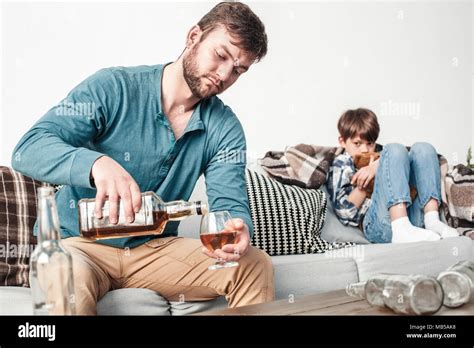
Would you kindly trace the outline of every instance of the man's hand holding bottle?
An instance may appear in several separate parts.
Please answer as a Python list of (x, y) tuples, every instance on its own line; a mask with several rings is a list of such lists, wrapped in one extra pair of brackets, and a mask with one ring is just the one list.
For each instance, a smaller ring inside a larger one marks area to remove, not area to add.
[(111, 223), (118, 223), (119, 204), (122, 202), (126, 216), (127, 222), (133, 222), (136, 214), (140, 210), (142, 201), (140, 188), (133, 178), (121, 165), (111, 158), (106, 156), (102, 156), (95, 161), (92, 167), (91, 174), (97, 189), (95, 211), (95, 215), (98, 219), (102, 218), (102, 210), (105, 200), (108, 199), (110, 203), (110, 208), (109, 215)]

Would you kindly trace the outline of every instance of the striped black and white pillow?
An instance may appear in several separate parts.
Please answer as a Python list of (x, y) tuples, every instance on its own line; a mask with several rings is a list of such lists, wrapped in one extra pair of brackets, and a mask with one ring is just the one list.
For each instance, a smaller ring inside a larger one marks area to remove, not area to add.
[(322, 253), (328, 250), (349, 245), (350, 243), (331, 244), (319, 237), (326, 217), (327, 201), (325, 193), (318, 189), (306, 189), (295, 186), (285, 185), (253, 171), (247, 169), (246, 173), (247, 185), (247, 190), (254, 229), (254, 233), (251, 244), (256, 247), (265, 251), (270, 255), (283, 255), (317, 253)]

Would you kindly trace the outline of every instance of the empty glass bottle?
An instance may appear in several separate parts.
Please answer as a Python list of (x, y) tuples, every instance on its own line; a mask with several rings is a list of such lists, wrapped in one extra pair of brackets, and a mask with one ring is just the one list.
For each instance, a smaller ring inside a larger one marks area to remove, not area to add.
[(441, 307), (443, 303), (443, 291), (439, 283), (434, 278), (421, 275), (395, 275), (385, 280), (383, 293), (385, 305), (398, 313), (413, 315), (433, 314), (437, 312)]
[(364, 298), (372, 305), (381, 307), (385, 306), (397, 313), (414, 315), (427, 314), (432, 314), (438, 311), (442, 305), (443, 297), (443, 291), (439, 283), (433, 278), (420, 275), (379, 274), (369, 278), (366, 282), (357, 283), (348, 285), (346, 291), (349, 295)]
[(362, 298), (365, 298), (371, 305), (381, 307), (385, 306), (383, 299), (383, 289), (384, 277), (381, 276), (377, 277), (373, 277), (364, 282), (352, 283), (347, 285), (346, 289), (346, 293), (350, 296)]
[(199, 201), (193, 202), (181, 201), (174, 201), (165, 203), (156, 193), (150, 191), (142, 193), (142, 204), (138, 213), (135, 213), (135, 218), (133, 222), (127, 222), (122, 203), (119, 204), (119, 209), (118, 222), (114, 224), (109, 221), (109, 200), (105, 201), (102, 212), (102, 218), (98, 220), (95, 216), (95, 199), (83, 199), (78, 202), (80, 232), (82, 236), (93, 240), (100, 239), (118, 238), (149, 235), (155, 234), (160, 235), (164, 230), (168, 221), (172, 220), (175, 221), (182, 220), (189, 216), (206, 214), (208, 210), (205, 203)]
[(63, 315), (75, 315), (75, 310), (74, 284), (73, 279), (72, 258), (69, 252), (62, 247), (60, 239), (60, 227), (53, 187), (46, 186), (38, 188), (38, 216), (39, 230), (37, 238), (38, 245), (30, 257), (30, 281), (35, 315), (46, 315), (50, 314)]
[(452, 308), (460, 306), (471, 301), (474, 297), (474, 262), (468, 261), (460, 261), (439, 274), (437, 278), (441, 285), (444, 291), (444, 305)]

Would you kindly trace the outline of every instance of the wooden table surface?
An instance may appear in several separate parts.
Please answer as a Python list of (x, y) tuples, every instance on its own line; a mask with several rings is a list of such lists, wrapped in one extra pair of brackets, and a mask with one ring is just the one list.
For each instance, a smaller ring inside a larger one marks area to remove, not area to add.
[[(289, 300), (285, 299), (262, 304), (251, 305), (230, 309), (230, 308), (204, 312), (197, 313), (194, 315), (400, 315), (389, 309), (371, 306), (365, 299), (361, 299), (348, 296), (344, 290), (338, 290), (319, 294), (295, 296), (293, 303)], [(472, 302), (461, 307), (453, 309), (449, 308), (443, 306), (435, 315), (474, 315), (474, 303)]]

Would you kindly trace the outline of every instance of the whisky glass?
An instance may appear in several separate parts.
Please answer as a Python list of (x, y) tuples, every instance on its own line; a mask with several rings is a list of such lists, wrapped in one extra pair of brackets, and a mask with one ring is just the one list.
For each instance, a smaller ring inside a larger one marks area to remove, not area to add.
[[(219, 211), (217, 212), (212, 212), (202, 216), (200, 228), (200, 238), (202, 243), (209, 251), (213, 252), (218, 249), (222, 249), (223, 246), (229, 244), (234, 244), (236, 240), (237, 232), (232, 229), (232, 218), (229, 212), (225, 211)], [(238, 262), (234, 261), (228, 261), (218, 258), (216, 263), (208, 267), (209, 270), (213, 270), (238, 266)]]

